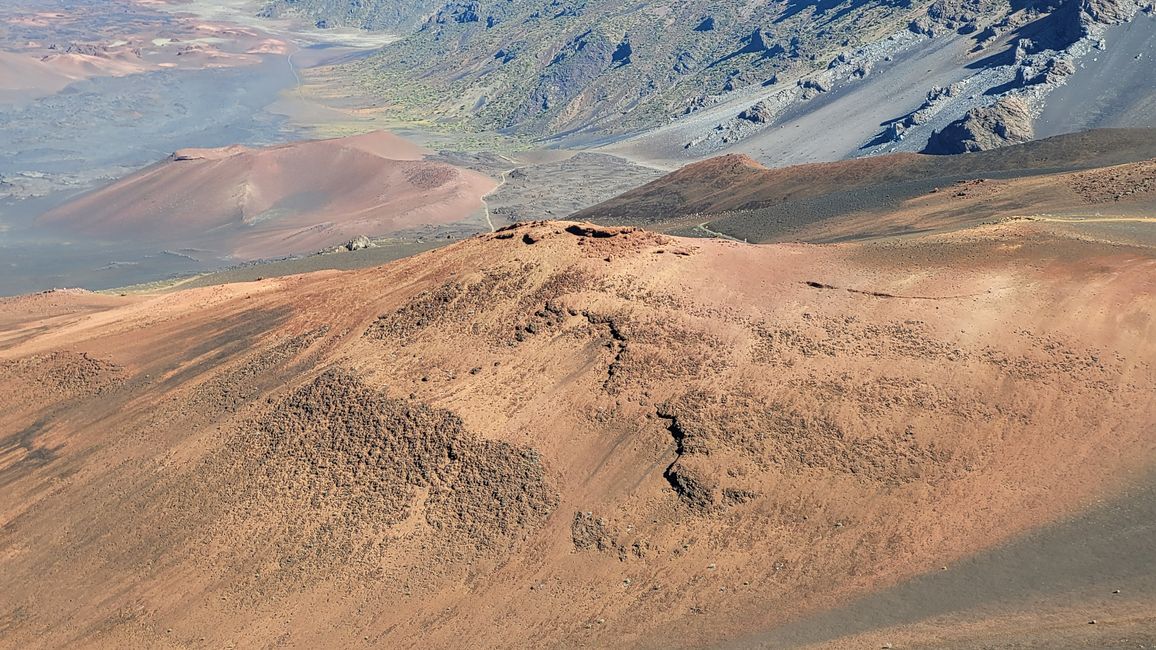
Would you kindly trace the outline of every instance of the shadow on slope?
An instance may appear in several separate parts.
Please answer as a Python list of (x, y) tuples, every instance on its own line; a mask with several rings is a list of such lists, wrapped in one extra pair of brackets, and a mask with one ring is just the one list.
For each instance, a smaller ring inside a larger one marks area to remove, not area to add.
[(732, 155), (693, 164), (624, 195), (577, 213), (574, 217), (609, 224), (634, 224), (674, 231), (709, 221), (713, 231), (756, 242), (791, 239), (804, 228), (841, 217), (897, 211), (905, 202), (960, 182), (981, 179), (1012, 179), (1122, 164), (1156, 158), (1156, 129), (1111, 129), (1072, 134), (990, 151), (950, 156), (931, 156), (905, 153), (837, 162), (768, 169), (743, 156)]
[[(1110, 623), (1124, 601), (1156, 598), (1156, 577), (1148, 571), (1151, 557), (1156, 557), (1156, 536), (1152, 535), (1156, 514), (1156, 477), (1151, 477), (1126, 495), (1069, 520), (1029, 534), (1002, 547), (963, 560), (944, 571), (927, 574), (883, 592), (740, 642), (737, 647), (793, 647), (834, 642), (840, 638), (966, 612), (978, 618), (994, 618), (1042, 602), (1057, 607), (1085, 611), (1088, 615), (1058, 625), (1064, 636), (1035, 644), (1044, 630), (1023, 630), (1023, 638), (1006, 637), (986, 648), (1036, 648), (1139, 647), (1138, 642), (1156, 642), (1156, 635), (1119, 637), (1121, 631), (1102, 626), (1090, 629), (1089, 622)], [(964, 647), (945, 642), (942, 646), (924, 642), (918, 647)]]

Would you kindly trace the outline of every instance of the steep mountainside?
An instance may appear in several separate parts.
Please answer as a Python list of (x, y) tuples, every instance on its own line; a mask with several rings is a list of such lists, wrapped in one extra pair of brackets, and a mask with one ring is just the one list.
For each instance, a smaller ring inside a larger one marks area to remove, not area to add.
[(826, 64), (835, 53), (903, 29), (917, 10), (891, 0), (854, 0), (817, 4), (802, 2), (752, 3), (740, 1), (624, 4), (607, 0), (515, 0), (511, 2), (461, 2), (449, 3), (410, 37), (360, 67), (365, 85), (412, 110), (432, 106), (448, 121), (539, 135), (552, 135), (582, 128), (612, 134), (649, 127), (707, 106), (735, 89), (768, 84)]
[[(679, 648), (733, 641), (737, 648), (816, 617), (826, 631), (915, 623), (936, 610), (956, 615), (953, 624), (904, 631), (905, 647), (976, 647), (976, 626), (1010, 625), (1014, 647), (1133, 647), (1155, 641), (1156, 588), (1151, 521), (1129, 515), (1156, 462), (1154, 252), (1055, 233), (1047, 223), (1016, 223), (896, 245), (764, 246), (673, 238), (644, 231), (548, 221), (487, 234), (381, 268), (272, 279), (137, 298), (54, 292), (0, 302), (0, 647), (331, 647), (526, 648)], [(1052, 524), (1105, 503), (1119, 504), (1090, 535), (1058, 554)], [(1009, 572), (974, 559), (1007, 543), (1026, 544), (1034, 562), (1066, 562), (1066, 571)], [(883, 618), (823, 620), (824, 612), (893, 587)], [(918, 575), (963, 584), (970, 597), (953, 605), (951, 589), (901, 596)]]
[[(893, 149), (919, 151), (938, 132), (931, 153), (994, 147), (1032, 137), (1030, 124), (1047, 104), (1047, 95), (1073, 78), (1086, 84), (1079, 70), (1114, 42), (1106, 30), (1153, 8), (1142, 0), (937, 0), (933, 2), (882, 0), (743, 2), (622, 3), (605, 0), (475, 0), (446, 3), (408, 36), (367, 61), (352, 64), (341, 74), (355, 76), (363, 92), (382, 101), (395, 117), (432, 121), (443, 128), (490, 129), (590, 146), (648, 133), (626, 152), (665, 159), (692, 158), (779, 136), (781, 127), (868, 87), (879, 94), (846, 102), (846, 110), (822, 124), (806, 124), (804, 136), (826, 142), (832, 126), (851, 127), (855, 140), (817, 158), (826, 160)], [(1015, 106), (1020, 124), (1009, 126), (991, 107), (1003, 98), (1002, 107)], [(1130, 106), (1153, 92), (1140, 87), (1129, 95)], [(1147, 47), (1137, 39), (1125, 39), (1124, 48)], [(955, 128), (955, 123), (971, 120), (978, 128)]]

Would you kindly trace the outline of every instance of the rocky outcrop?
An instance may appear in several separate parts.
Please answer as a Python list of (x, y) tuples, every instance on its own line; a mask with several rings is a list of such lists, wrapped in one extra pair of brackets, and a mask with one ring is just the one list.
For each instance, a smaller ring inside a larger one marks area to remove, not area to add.
[(770, 122), (774, 117), (776, 113), (768, 102), (764, 100), (755, 104), (741, 112), (738, 116), (739, 119), (758, 124), (765, 124)]
[(376, 248), (378, 245), (365, 235), (361, 235), (344, 244), (327, 250), (321, 251), (321, 254), (325, 254), (353, 252), (370, 248)]
[[(567, 103), (588, 88), (590, 84), (612, 66), (620, 49), (603, 32), (589, 31), (578, 36), (564, 46), (553, 58), (542, 74), (536, 87), (531, 91), (527, 100), (514, 115), (514, 120), (519, 121)], [(626, 54), (627, 63), (630, 57)]]
[(953, 84), (945, 87), (934, 86), (927, 94), (924, 102), (919, 108), (905, 116), (888, 124), (884, 132), (884, 139), (888, 142), (898, 142), (905, 138), (908, 130), (927, 123), (948, 106), (952, 100), (960, 95), (960, 84)]
[(824, 79), (816, 77), (806, 79), (802, 79), (797, 82), (797, 86), (803, 91), (800, 96), (803, 101), (808, 100), (820, 94), (828, 92), (832, 89), (832, 85)]
[(1021, 99), (1014, 97), (1005, 97), (992, 105), (969, 111), (965, 116), (932, 135), (923, 153), (933, 154), (955, 154), (988, 150), (1007, 145), (1030, 141), (1034, 137), (1033, 117), (1029, 106)]
[(1116, 24), (1130, 20), (1135, 14), (1138, 8), (1138, 3), (1133, 0), (1082, 0), (1079, 5), (1081, 14), (1088, 20), (1103, 24)]
[(436, 13), (430, 22), (434, 24), (443, 25), (451, 22), (460, 24), (480, 22), (481, 18), (479, 11), (482, 9), (477, 1), (448, 3)]
[[(955, 153), (988, 149), (1033, 138), (1032, 115), (1048, 105), (1048, 95), (1076, 74), (1080, 60), (1108, 47), (1104, 32), (1112, 25), (1127, 22), (1145, 7), (1135, 0), (1043, 0), (1017, 6), (1009, 13), (986, 0), (936, 0), (910, 30), (933, 37), (948, 29), (974, 35), (974, 52), (986, 52), (983, 62), (973, 73), (946, 88), (933, 88), (920, 108), (885, 123), (884, 128), (863, 150), (875, 153), (919, 150), (930, 153)], [(993, 106), (988, 104), (991, 95), (1005, 98)]]

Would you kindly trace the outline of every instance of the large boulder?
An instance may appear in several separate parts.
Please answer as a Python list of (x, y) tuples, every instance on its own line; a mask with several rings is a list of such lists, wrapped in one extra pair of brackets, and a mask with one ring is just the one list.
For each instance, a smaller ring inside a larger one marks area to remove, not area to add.
[(992, 105), (971, 110), (965, 116), (933, 134), (923, 152), (930, 154), (955, 154), (988, 150), (1012, 144), (1028, 142), (1034, 138), (1033, 116), (1030, 109), (1024, 101), (1015, 97), (1005, 97)]
[(737, 118), (756, 124), (765, 124), (771, 122), (775, 116), (775, 112), (769, 103), (765, 99), (751, 106), (740, 113)]

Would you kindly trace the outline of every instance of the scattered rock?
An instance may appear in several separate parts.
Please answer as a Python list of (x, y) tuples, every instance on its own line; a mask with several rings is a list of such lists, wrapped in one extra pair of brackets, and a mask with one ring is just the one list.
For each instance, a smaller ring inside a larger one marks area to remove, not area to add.
[[(536, 450), (482, 439), (469, 432), (456, 414), (408, 400), (389, 397), (368, 386), (350, 372), (329, 370), (283, 399), (258, 423), (255, 435), (239, 440), (230, 459), (250, 465), (252, 506), (267, 517), (282, 516), (292, 518), (292, 526), (276, 528), (281, 542), (294, 549), (309, 539), (340, 545), (354, 528), (387, 528), (405, 521), (417, 507), (427, 527), (446, 536), (465, 536), (482, 549), (509, 541), (526, 529), (540, 525), (556, 502)], [(331, 519), (332, 512), (343, 513), (339, 519)], [(418, 490), (428, 495), (419, 503)]]
[(591, 550), (606, 551), (614, 548), (614, 538), (607, 521), (601, 517), (597, 517), (591, 512), (577, 512), (571, 525), (571, 538), (576, 550)]
[(351, 252), (375, 247), (375, 245), (367, 236), (361, 235), (352, 240), (343, 246), (346, 250)]

